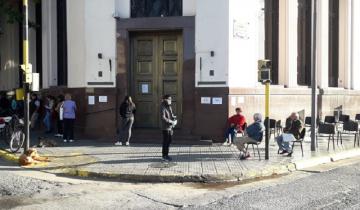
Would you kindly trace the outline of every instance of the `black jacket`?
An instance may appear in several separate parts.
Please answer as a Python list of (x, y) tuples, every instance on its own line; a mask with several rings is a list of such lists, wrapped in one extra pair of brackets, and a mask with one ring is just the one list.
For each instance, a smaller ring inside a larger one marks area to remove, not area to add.
[(136, 112), (136, 108), (134, 104), (129, 104), (125, 102), (123, 102), (120, 107), (120, 114), (122, 118), (130, 118), (134, 117), (134, 115)]
[(161, 125), (161, 129), (164, 130), (171, 130), (174, 128), (174, 124), (176, 119), (176, 117), (173, 113), (171, 106), (168, 105), (164, 102), (162, 102), (160, 109)]

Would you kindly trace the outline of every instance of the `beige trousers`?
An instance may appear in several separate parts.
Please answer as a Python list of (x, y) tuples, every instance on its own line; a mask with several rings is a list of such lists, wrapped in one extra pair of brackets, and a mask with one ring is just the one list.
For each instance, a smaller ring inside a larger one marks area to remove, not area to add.
[(239, 150), (240, 151), (245, 152), (245, 144), (248, 143), (255, 143), (259, 142), (255, 140), (250, 137), (246, 136), (242, 137), (239, 137), (235, 138), (234, 143), (237, 147)]

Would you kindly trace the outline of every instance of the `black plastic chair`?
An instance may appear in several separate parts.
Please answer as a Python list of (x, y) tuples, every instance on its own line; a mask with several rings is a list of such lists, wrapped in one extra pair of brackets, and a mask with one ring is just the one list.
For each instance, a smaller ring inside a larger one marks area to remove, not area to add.
[(283, 127), (281, 123), (281, 120), (277, 120), (279, 121), (276, 121), (276, 130), (277, 136), (280, 136), (283, 130)]
[(355, 119), (355, 121), (360, 121), (360, 114), (356, 114)]
[[(270, 119), (269, 132), (269, 136), (271, 139), (271, 135), (273, 132), (274, 136), (275, 139), (276, 135), (276, 120), (272, 119)], [(267, 125), (267, 119), (265, 119), (264, 122), (265, 128)]]
[(305, 117), (305, 124), (304, 122), (305, 126), (306, 127), (311, 127), (312, 119), (311, 117)]
[(343, 131), (341, 132), (339, 132), (341, 144), (342, 144), (342, 134), (346, 132), (347, 134), (351, 134), (354, 135), (354, 147), (356, 146), (356, 142), (358, 142), (358, 147), (359, 145), (359, 123), (354, 121), (348, 120), (350, 121), (345, 122), (343, 126)]
[(329, 149), (330, 142), (332, 139), (333, 143), (333, 148), (335, 151), (335, 137), (334, 139), (335, 131), (335, 125), (333, 124), (320, 123), (318, 129), (318, 134), (323, 134), (328, 135), (328, 151)]
[(350, 120), (350, 116), (348, 115), (340, 115), (339, 117), (339, 121), (338, 119), (339, 123), (344, 123), (349, 121)]
[(302, 157), (304, 157), (303, 146), (303, 144), (302, 144), (304, 140), (306, 133), (306, 128), (303, 128), (300, 134), (299, 139), (298, 139), (294, 141), (292, 141), (293, 145), (292, 143), (292, 152), (288, 155), (291, 156), (294, 150), (295, 144), (295, 143), (299, 143), (301, 147)]
[(324, 122), (327, 124), (336, 124), (336, 121), (335, 116), (325, 116)]
[(246, 148), (245, 153), (247, 153), (249, 145), (251, 145), (253, 150), (254, 158), (255, 156), (255, 148), (254, 146), (258, 147), (257, 148), (257, 149), (259, 160), (261, 160), (261, 158), (260, 151), (258, 146), (260, 145), (263, 138), (264, 137), (262, 137), (259, 142), (253, 143), (245, 143), (247, 144)]

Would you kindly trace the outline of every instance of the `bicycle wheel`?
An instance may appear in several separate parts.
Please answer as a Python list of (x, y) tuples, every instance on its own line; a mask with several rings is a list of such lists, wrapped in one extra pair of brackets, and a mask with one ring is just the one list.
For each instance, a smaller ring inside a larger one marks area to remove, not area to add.
[(13, 132), (11, 136), (10, 145), (10, 151), (14, 153), (20, 150), (20, 149), (23, 145), (25, 140), (25, 135), (22, 130), (18, 130), (14, 132)]

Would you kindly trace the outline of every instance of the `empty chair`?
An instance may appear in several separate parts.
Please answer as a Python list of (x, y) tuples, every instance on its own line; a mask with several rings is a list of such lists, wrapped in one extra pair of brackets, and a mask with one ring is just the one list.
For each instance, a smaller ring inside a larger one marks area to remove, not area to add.
[(339, 133), (341, 143), (342, 145), (342, 134), (345, 132), (349, 134), (355, 135), (354, 136), (354, 148), (356, 145), (357, 140), (359, 146), (359, 123), (351, 120), (350, 120), (346, 122), (345, 122), (343, 126), (343, 131)]
[(325, 116), (324, 122), (327, 124), (335, 124), (336, 122), (335, 116)]
[[(274, 135), (274, 139), (276, 136), (275, 137), (276, 133), (276, 120), (272, 119), (270, 119), (269, 132), (269, 138), (271, 138), (271, 134), (273, 133)], [(267, 127), (268, 119), (265, 119), (264, 122), (265, 127)]]
[(350, 120), (350, 116), (348, 115), (340, 115), (339, 118), (339, 122), (342, 123), (348, 122)]
[(332, 139), (333, 143), (333, 148), (335, 151), (335, 137), (334, 139), (335, 131), (335, 125), (333, 124), (320, 123), (318, 129), (318, 134), (323, 134), (328, 135), (328, 151), (329, 149), (330, 142)]
[(356, 114), (355, 119), (355, 121), (360, 121), (360, 114)]
[(311, 117), (305, 117), (305, 124), (304, 122), (305, 126), (306, 127), (311, 127), (312, 119)]

